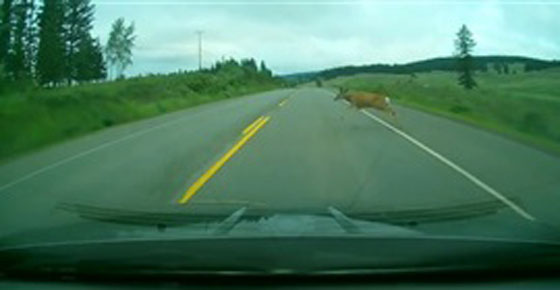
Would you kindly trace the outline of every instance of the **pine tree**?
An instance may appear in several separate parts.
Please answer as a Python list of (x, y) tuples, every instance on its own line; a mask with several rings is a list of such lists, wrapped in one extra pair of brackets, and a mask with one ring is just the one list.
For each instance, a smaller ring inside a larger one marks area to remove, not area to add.
[(261, 61), (260, 66), (260, 73), (264, 75), (265, 76), (270, 77), (272, 76), (272, 72), (267, 68), (264, 61)]
[(17, 1), (12, 7), (13, 18), (11, 22), (12, 30), (11, 34), (12, 36), (8, 51), (7, 70), (13, 79), (21, 79), (25, 77), (25, 55), (24, 36), (25, 30), (26, 8), (23, 1)]
[(473, 77), (474, 71), (474, 63), (473, 58), (471, 54), (476, 43), (472, 37), (472, 34), (464, 24), (457, 34), (457, 38), (455, 41), (456, 52), (457, 62), (457, 67), (459, 75), (458, 80), (459, 84), (466, 89), (471, 89), (477, 86), (477, 85)]
[[(92, 40), (90, 32), (93, 27), (92, 23), (94, 18), (94, 6), (92, 5), (90, 0), (66, 0), (64, 26), (64, 37), (66, 48), (66, 77), (69, 84), (73, 80), (77, 80), (78, 69), (77, 60), (80, 48), (81, 47), (86, 48), (92, 44)], [(89, 52), (85, 52), (86, 55)]]
[(13, 11), (12, 7), (13, 5), (12, 0), (5, 0), (2, 4), (1, 10), (0, 25), (0, 64), (6, 64), (7, 60), (9, 47), (10, 47), (12, 26), (11, 22)]
[(103, 54), (103, 49), (101, 45), (100, 41), (97, 37), (93, 43), (91, 54), (92, 68), (92, 80), (101, 80), (107, 78), (107, 72), (106, 65)]
[(506, 75), (510, 73), (510, 69), (508, 64), (504, 62), (503, 64), (502, 62), (502, 70)]
[(12, 23), (11, 40), (8, 46), (7, 65), (7, 70), (13, 79), (20, 79), (31, 78), (34, 72), (34, 68), (36, 47), (36, 34), (35, 1), (31, 0), (19, 0), (12, 3)]
[(493, 62), (493, 67), (497, 74), (501, 74), (502, 72), (502, 65), (501, 67), (500, 63), (496, 62), (494, 64)]
[(93, 39), (89, 36), (88, 39), (80, 42), (80, 46), (78, 48), (78, 52), (75, 59), (76, 65), (76, 80), (81, 82), (104, 79), (106, 76), (106, 72), (105, 63), (103, 57), (102, 49), (100, 44), (99, 39)]
[(25, 45), (25, 68), (27, 76), (31, 77), (35, 77), (35, 71), (37, 55), (38, 30), (37, 7), (36, 0), (26, 0), (27, 4), (26, 23), (26, 28), (23, 36)]
[(256, 72), (258, 71), (256, 61), (252, 58), (248, 58), (250, 59), (242, 59), (241, 62), (241, 67), (252, 73), (252, 72)]
[(63, 24), (64, 22), (64, 11), (63, 0), (49, 0), (44, 2), (39, 18), (39, 43), (37, 55), (37, 72), (40, 84), (58, 85), (65, 79), (65, 49)]

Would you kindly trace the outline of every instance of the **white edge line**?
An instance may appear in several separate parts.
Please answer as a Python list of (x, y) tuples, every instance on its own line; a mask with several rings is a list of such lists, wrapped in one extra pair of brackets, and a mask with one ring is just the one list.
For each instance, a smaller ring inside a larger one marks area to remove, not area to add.
[(386, 122), (369, 112), (362, 109), (361, 112), (372, 119), (376, 121), (407, 140), (434, 157), (443, 163), (456, 171), (479, 187), (499, 200), (508, 206), (517, 213), (524, 218), (531, 221), (537, 220), (531, 215), (515, 203), (501, 194), (496, 190), (459, 166), (433, 150), (419, 141), (409, 135)]
[[(199, 111), (193, 115), (189, 115), (170, 121), (130, 134), (115, 140), (104, 143), (95, 147), (74, 155), (61, 160), (32, 172), (26, 175), (1, 186), (0, 187), (0, 196), (3, 191), (20, 183), (36, 176), (42, 173), (57, 167), (74, 160), (90, 154), (105, 148), (113, 145), (145, 134), (151, 131), (159, 129), (191, 118), (201, 113)], [(265, 92), (256, 94), (264, 94)]]
[(178, 119), (171, 121), (142, 130), (125, 136), (115, 140), (104, 143), (95, 147), (79, 153), (61, 160), (37, 170), (30, 173), (22, 177), (4, 185), (0, 187), (0, 192), (40, 174), (47, 171), (69, 162), (105, 148), (113, 145), (145, 134), (151, 131), (165, 127), (181, 121), (186, 118), (178, 118)]

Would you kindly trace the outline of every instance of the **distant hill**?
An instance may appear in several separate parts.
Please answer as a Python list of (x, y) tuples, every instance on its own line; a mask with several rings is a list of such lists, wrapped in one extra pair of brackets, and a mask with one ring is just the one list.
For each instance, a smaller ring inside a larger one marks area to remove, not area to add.
[[(375, 64), (359, 66), (347, 66), (334, 68), (316, 72), (301, 73), (284, 76), (286, 79), (299, 81), (310, 80), (319, 77), (325, 79), (329, 79), (341, 76), (345, 76), (363, 73), (384, 73), (407, 74), (434, 71), (450, 71), (455, 70), (456, 60), (452, 57), (435, 58), (403, 64)], [(557, 60), (551, 61), (519, 56), (476, 56), (474, 59), (477, 70), (484, 71), (491, 69), (504, 70), (508, 71), (511, 65), (521, 66), (526, 71), (540, 70), (555, 67), (560, 67), (560, 61)]]

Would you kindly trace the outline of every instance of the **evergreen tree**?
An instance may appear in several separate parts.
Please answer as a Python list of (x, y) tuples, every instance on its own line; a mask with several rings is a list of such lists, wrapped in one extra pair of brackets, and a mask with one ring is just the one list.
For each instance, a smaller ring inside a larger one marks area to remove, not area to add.
[(34, 0), (19, 0), (12, 3), (12, 19), (11, 24), (12, 28), (11, 35), (11, 40), (8, 45), (7, 66), (7, 70), (13, 79), (21, 79), (33, 77), (35, 59), (36, 45), (36, 17)]
[(503, 64), (502, 62), (502, 71), (505, 73), (503, 74), (508, 74), (510, 73), (510, 69), (508, 64), (504, 62)]
[(245, 69), (250, 72), (258, 72), (256, 61), (252, 58), (248, 59), (242, 59), (241, 62), (241, 67)]
[(260, 66), (260, 73), (268, 77), (270, 77), (272, 76), (272, 72), (267, 68), (264, 61), (261, 61)]
[[(94, 18), (94, 5), (92, 5), (90, 0), (66, 0), (65, 4), (64, 34), (64, 38), (66, 49), (66, 77), (68, 82), (70, 83), (74, 80), (78, 80), (78, 70), (83, 68), (78, 68), (78, 54), (80, 54), (80, 47), (87, 49), (91, 48), (93, 41), (91, 37), (90, 32), (93, 27), (92, 23)], [(88, 50), (82, 54), (89, 54)]]
[(76, 73), (75, 80), (81, 82), (104, 79), (106, 76), (106, 70), (101, 47), (99, 40), (88, 37), (87, 40), (80, 41), (80, 45), (77, 52), (75, 61), (76, 65)]
[(494, 63), (493, 62), (493, 67), (495, 71), (499, 74), (503, 73), (502, 72), (502, 65), (501, 67), (500, 63), (496, 63), (498, 62)]
[(457, 38), (455, 41), (456, 52), (457, 62), (457, 69), (459, 74), (458, 81), (460, 85), (467, 89), (471, 89), (477, 86), (477, 85), (473, 77), (474, 71), (474, 63), (473, 58), (471, 54), (476, 43), (472, 37), (472, 34), (464, 24), (457, 34)]
[(10, 46), (11, 41), (11, 37), (12, 25), (11, 26), (12, 12), (13, 0), (4, 0), (2, 4), (1, 10), (0, 25), (0, 64), (6, 64), (8, 55), (8, 51)]
[(107, 78), (107, 70), (105, 60), (103, 54), (103, 49), (99, 39), (97, 37), (93, 43), (91, 52), (92, 70), (92, 80), (99, 80)]
[(64, 32), (63, 28), (64, 20), (64, 6), (63, 0), (49, 0), (44, 2), (39, 18), (39, 42), (37, 56), (37, 72), (40, 84), (59, 85), (65, 78), (65, 54)]
[(37, 53), (38, 33), (38, 29), (37, 6), (36, 0), (26, 0), (27, 4), (26, 23), (26, 28), (23, 36), (25, 45), (25, 68), (27, 76), (31, 77), (35, 77), (35, 69), (36, 65)]
[(6, 65), (9, 75), (14, 79), (21, 79), (25, 77), (25, 52), (24, 38), (25, 30), (26, 8), (23, 1), (18, 1), (13, 4), (12, 10), (13, 16), (11, 20), (11, 39), (8, 51), (8, 59)]

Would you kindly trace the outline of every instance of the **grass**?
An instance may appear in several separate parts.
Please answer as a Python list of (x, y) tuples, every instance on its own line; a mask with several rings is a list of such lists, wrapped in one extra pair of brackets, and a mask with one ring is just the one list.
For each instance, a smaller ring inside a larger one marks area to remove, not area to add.
[(4, 88), (0, 95), (0, 135), (3, 139), (0, 143), (0, 161), (22, 153), (94, 131), (120, 124), (210, 102), (271, 89), (280, 86), (279, 80), (254, 73), (250, 74), (242, 73), (235, 75), (205, 72), (206, 73), (187, 73), (162, 76), (153, 76), (110, 82), (52, 89), (44, 89), (24, 84), (14, 84), (9, 88)]
[(409, 75), (379, 74), (368, 74), (337, 78), (329, 81), (327, 85), (344, 86), (354, 90), (361, 90), (387, 94), (400, 104), (465, 122), (503, 134), (552, 153), (560, 155), (560, 82), (560, 70), (546, 70), (526, 73), (519, 73), (507, 75), (500, 75), (493, 73), (478, 73), (476, 77), (479, 87), (473, 90), (465, 90), (457, 85), (455, 74), (447, 72), (436, 72), (416, 74), (416, 78)]

